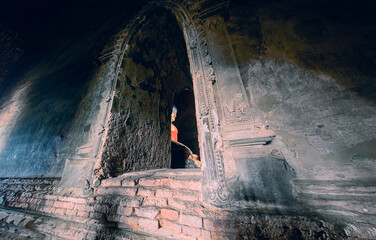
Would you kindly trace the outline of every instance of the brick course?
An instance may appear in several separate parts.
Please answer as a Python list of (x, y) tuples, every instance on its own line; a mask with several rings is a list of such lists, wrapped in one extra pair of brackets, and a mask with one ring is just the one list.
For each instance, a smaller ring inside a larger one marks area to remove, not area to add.
[(170, 220), (178, 220), (179, 216), (179, 212), (174, 210), (168, 209), (161, 209), (161, 218), (164, 218)]
[[(135, 173), (132, 177), (104, 180), (103, 185), (98, 188), (92, 196), (79, 198), (54, 195), (59, 179), (32, 180), (28, 179), (0, 179), (0, 194), (4, 200), (2, 205), (9, 207), (38, 211), (43, 214), (63, 219), (67, 217), (74, 222), (86, 223), (91, 227), (90, 223), (103, 224), (115, 224), (120, 229), (130, 229), (134, 231), (140, 231), (147, 234), (158, 234), (167, 238), (203, 240), (216, 239), (234, 239), (240, 231), (246, 232), (251, 231), (257, 222), (254, 218), (236, 212), (216, 210), (207, 208), (200, 202), (201, 197), (199, 187), (191, 185), (198, 180), (183, 179), (176, 175), (172, 175), (168, 178), (159, 175), (160, 178), (140, 176)], [(90, 239), (93, 230), (83, 233), (78, 230), (75, 232), (71, 229), (54, 233), (57, 236), (74, 239)], [(2, 217), (0, 210), (0, 220), (20, 225), (33, 223), (34, 221), (15, 218)], [(35, 192), (43, 187), (36, 187), (43, 184), (44, 193)], [(184, 181), (187, 181), (187, 188), (184, 188)], [(53, 232), (54, 224), (50, 227)]]
[(160, 222), (160, 226), (163, 228), (165, 228), (169, 230), (174, 232), (175, 233), (180, 234), (182, 230), (182, 226), (178, 224), (172, 222), (165, 219), (161, 219)]
[(179, 223), (185, 225), (192, 227), (198, 228), (202, 228), (202, 218), (200, 217), (194, 216), (183, 214), (181, 214), (179, 218)]

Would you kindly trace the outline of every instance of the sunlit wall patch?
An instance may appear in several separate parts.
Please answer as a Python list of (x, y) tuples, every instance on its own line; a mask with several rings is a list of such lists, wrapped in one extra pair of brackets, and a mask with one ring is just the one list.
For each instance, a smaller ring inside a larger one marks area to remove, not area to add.
[(1, 154), (6, 144), (6, 142), (14, 128), (16, 124), (17, 119), (21, 114), (26, 105), (27, 101), (27, 94), (32, 83), (28, 81), (22, 84), (16, 88), (10, 96), (10, 98), (6, 100), (3, 104), (0, 109), (0, 154)]

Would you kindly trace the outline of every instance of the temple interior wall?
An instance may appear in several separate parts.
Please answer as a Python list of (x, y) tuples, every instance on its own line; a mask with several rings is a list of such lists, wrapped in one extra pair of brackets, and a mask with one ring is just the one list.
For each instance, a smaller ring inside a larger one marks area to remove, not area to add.
[[(231, 0), (218, 14), (224, 25), (218, 41), (209, 41), (216, 33), (209, 21), (212, 16), (203, 9), (210, 7), (211, 1), (185, 1), (182, 5), (192, 13), (205, 12), (202, 23), (212, 63), (215, 77), (204, 83), (214, 89), (212, 111), (218, 110), (213, 121), (221, 131), (225, 128), (219, 122), (226, 106), (222, 102), (232, 97), (232, 88), (222, 84), (227, 75), (217, 73), (239, 70), (239, 86), (243, 89), (251, 120), (242, 126), (248, 131), (275, 132), (273, 139), (260, 145), (236, 146), (219, 141), (209, 147), (206, 141), (202, 121), (198, 132), (200, 145), (214, 149), (224, 149), (224, 157), (227, 185), (234, 193), (230, 208), (214, 209), (202, 196), (207, 180), (197, 180), (200, 171), (189, 177), (195, 179), (193, 195), (184, 199), (173, 183), (178, 176), (162, 176), (167, 185), (154, 182), (149, 187), (141, 182), (156, 178), (141, 171), (169, 168), (171, 164), (169, 139), (170, 133), (170, 117), (174, 94), (184, 89), (204, 91), (194, 86), (198, 78), (208, 73), (192, 71), (193, 56), (189, 50), (195, 46), (184, 38), (182, 26), (169, 11), (160, 9), (137, 21), (139, 25), (131, 39), (123, 61), (111, 55), (112, 47), (121, 46), (121, 33), (148, 1), (129, 4), (119, 2), (90, 4), (89, 10), (84, 3), (72, 3), (59, 10), (52, 16), (41, 12), (42, 19), (29, 22), (28, 29), (16, 24), (8, 13), (0, 16), (0, 55), (4, 60), (0, 66), (0, 149), (1, 205), (16, 210), (28, 210), (43, 214), (44, 220), (21, 224), (26, 219), (37, 219), (25, 216), (15, 222), (11, 212), (3, 215), (3, 227), (12, 224), (48, 235), (58, 234), (41, 231), (43, 223), (70, 220), (99, 227), (91, 233), (77, 233), (90, 239), (103, 226), (129, 228), (153, 235), (206, 239), (215, 238), (216, 232), (222, 232), (218, 239), (234, 236), (253, 236), (272, 238), (298, 236), (308, 239), (358, 237), (374, 239), (376, 233), (375, 222), (376, 119), (375, 90), (376, 62), (374, 4), (361, 3), (355, 6), (347, 2), (329, 1), (287, 2), (265, 1), (248, 2)], [(185, 202), (181, 209), (168, 203), (171, 196)], [(119, 199), (125, 195), (139, 204), (131, 207)], [(85, 188), (84, 194), (73, 195), (74, 191), (63, 186)], [(163, 235), (164, 223), (179, 233)], [(219, 65), (221, 53), (233, 53), (231, 60), (225, 59)], [(173, 220), (161, 215), (167, 209), (175, 216)], [(132, 186), (125, 185), (124, 177), (131, 177)], [(212, 48), (228, 42), (230, 48)], [(237, 109), (244, 103), (234, 101), (233, 108)], [(148, 197), (153, 197), (155, 202), (145, 206)], [(100, 181), (92, 181), (93, 173)], [(113, 76), (119, 66), (119, 76)]]

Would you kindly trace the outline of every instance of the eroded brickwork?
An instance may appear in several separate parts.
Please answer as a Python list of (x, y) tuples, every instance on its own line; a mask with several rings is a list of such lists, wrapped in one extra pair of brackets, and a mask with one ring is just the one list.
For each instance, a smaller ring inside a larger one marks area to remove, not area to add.
[[(258, 214), (252, 211), (220, 210), (206, 206), (201, 200), (201, 172), (197, 170), (153, 170), (148, 171), (125, 174), (116, 178), (111, 178), (104, 180), (91, 196), (79, 198), (59, 196), (58, 179), (2, 179), (0, 184), (3, 201), (0, 216), (4, 233), (9, 233), (10, 225), (17, 228), (27, 236), (33, 236), (37, 239), (44, 237), (58, 237), (64, 239), (95, 239), (99, 237), (109, 236), (113, 239), (229, 239), (290, 239), (295, 236), (299, 239), (341, 239), (347, 236), (333, 225), (301, 216), (289, 217)], [(3, 209), (9, 206), (13, 209)], [(28, 212), (24, 210), (33, 210)]]

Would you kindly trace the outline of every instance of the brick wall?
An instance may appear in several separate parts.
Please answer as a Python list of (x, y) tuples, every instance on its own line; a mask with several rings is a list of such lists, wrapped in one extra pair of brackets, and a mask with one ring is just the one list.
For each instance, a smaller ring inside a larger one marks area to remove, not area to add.
[(50, 196), (54, 191), (56, 187), (59, 182), (59, 178), (9, 178), (7, 179), (0, 179), (0, 202), (3, 206), (26, 209), (29, 210), (40, 210), (51, 203)]
[[(295, 236), (301, 236), (307, 239), (343, 238), (335, 231), (335, 226), (301, 217), (293, 217), (264, 215), (249, 211), (227, 210), (212, 209), (201, 202), (201, 173), (196, 170), (154, 170), (127, 174), (118, 177), (104, 180), (91, 197), (79, 198), (57, 195), (59, 179), (54, 178), (46, 179), (0, 179), (0, 197), (3, 206), (19, 211), (30, 210), (43, 215), (37, 226), (34, 220), (30, 228), (37, 232), (65, 239), (94, 239), (103, 234), (108, 235), (113, 234), (114, 238), (119, 239), (120, 231), (136, 232), (153, 236), (158, 239), (258, 239), (262, 237), (268, 239), (290, 239)], [(4, 213), (3, 222), (15, 224), (17, 222), (11, 213)], [(107, 227), (105, 231), (97, 226)], [(47, 219), (48, 215), (56, 220)], [(54, 223), (52, 228), (50, 222)]]

